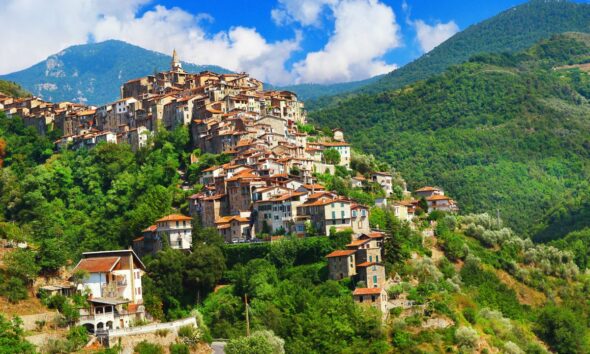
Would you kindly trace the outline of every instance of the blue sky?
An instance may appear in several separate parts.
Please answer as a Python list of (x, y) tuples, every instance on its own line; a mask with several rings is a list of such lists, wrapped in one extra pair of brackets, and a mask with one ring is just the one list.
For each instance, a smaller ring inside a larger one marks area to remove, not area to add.
[(0, 0), (0, 21), (3, 25), (3, 50), (0, 54), (0, 74), (7, 73), (26, 68), (71, 45), (87, 43), (90, 38), (97, 41), (118, 39), (153, 50), (170, 54), (175, 47), (183, 60), (199, 64), (214, 64), (236, 71), (245, 71), (266, 82), (278, 84), (307, 83), (329, 83), (359, 80), (391, 71), (424, 54), (457, 32), (525, 1), (522, 0), (448, 0), (444, 1), (412, 0), (198, 0), (190, 1), (168, 0)]
[[(334, 29), (334, 22), (328, 11), (324, 11), (324, 19), (321, 27), (306, 27), (295, 24), (288, 26), (277, 26), (272, 20), (270, 13), (277, 5), (277, 1), (250, 1), (246, 0), (208, 1), (181, 1), (170, 0), (158, 2), (168, 7), (179, 7), (193, 13), (208, 13), (213, 17), (213, 21), (203, 24), (210, 32), (215, 33), (236, 25), (255, 27), (266, 38), (273, 40), (291, 38), (294, 29), (299, 29), (304, 31), (303, 50), (293, 55), (292, 62), (302, 59), (308, 50), (320, 50), (327, 42), (331, 33)], [(455, 22), (460, 30), (493, 16), (509, 8), (526, 2), (526, 0), (448, 0), (441, 1), (429, 0), (407, 0), (408, 10), (404, 11), (402, 7), (402, 1), (384, 0), (380, 1), (393, 9), (401, 28), (404, 40), (404, 45), (388, 52), (385, 56), (387, 62), (402, 65), (424, 54), (417, 41), (415, 28), (405, 22), (408, 15), (411, 20), (422, 20), (429, 24)], [(148, 5), (143, 10), (149, 9), (152, 5)]]

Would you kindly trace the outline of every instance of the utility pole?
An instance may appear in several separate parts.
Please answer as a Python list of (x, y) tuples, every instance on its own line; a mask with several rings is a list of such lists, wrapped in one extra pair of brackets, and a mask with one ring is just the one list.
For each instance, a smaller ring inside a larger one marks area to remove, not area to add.
[(244, 300), (245, 304), (246, 318), (246, 336), (249, 337), (250, 335), (250, 329), (249, 316), (248, 305), (247, 294), (245, 294)]

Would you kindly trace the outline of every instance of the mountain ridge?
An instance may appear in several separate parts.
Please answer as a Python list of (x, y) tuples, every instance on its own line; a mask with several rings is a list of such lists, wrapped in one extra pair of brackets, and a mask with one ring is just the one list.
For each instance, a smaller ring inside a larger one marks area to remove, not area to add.
[[(164, 70), (170, 66), (171, 56), (149, 50), (118, 40), (108, 40), (103, 42), (71, 46), (26, 69), (10, 74), (0, 75), (0, 79), (18, 83), (33, 94), (49, 101), (72, 101), (98, 105), (113, 101), (119, 98), (118, 94), (121, 84), (129, 80), (148, 75), (155, 71)], [(184, 70), (196, 72), (208, 70), (223, 73), (231, 71), (214, 65), (198, 65), (182, 62)]]

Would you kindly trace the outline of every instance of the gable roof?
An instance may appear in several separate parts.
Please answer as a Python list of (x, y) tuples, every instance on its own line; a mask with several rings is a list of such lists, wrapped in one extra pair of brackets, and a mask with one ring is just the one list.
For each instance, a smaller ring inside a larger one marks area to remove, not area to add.
[(382, 292), (382, 288), (356, 288), (353, 293), (354, 296), (367, 295), (380, 295)]
[(86, 271), (90, 273), (104, 273), (112, 271), (112, 270), (120, 260), (121, 257), (111, 257), (85, 258), (77, 264), (74, 270), (82, 270)]
[(347, 256), (348, 256), (356, 252), (356, 250), (336, 250), (327, 255), (326, 258), (340, 257)]
[(175, 221), (185, 221), (192, 220), (192, 218), (191, 217), (180, 214), (170, 214), (170, 215), (163, 217), (157, 220), (156, 221), (156, 222)]

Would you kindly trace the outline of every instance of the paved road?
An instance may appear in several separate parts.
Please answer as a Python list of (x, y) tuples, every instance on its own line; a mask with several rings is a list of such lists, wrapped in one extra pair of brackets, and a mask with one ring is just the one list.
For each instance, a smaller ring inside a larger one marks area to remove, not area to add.
[(226, 343), (224, 342), (212, 342), (211, 346), (214, 354), (225, 354), (225, 348), (224, 350)]

